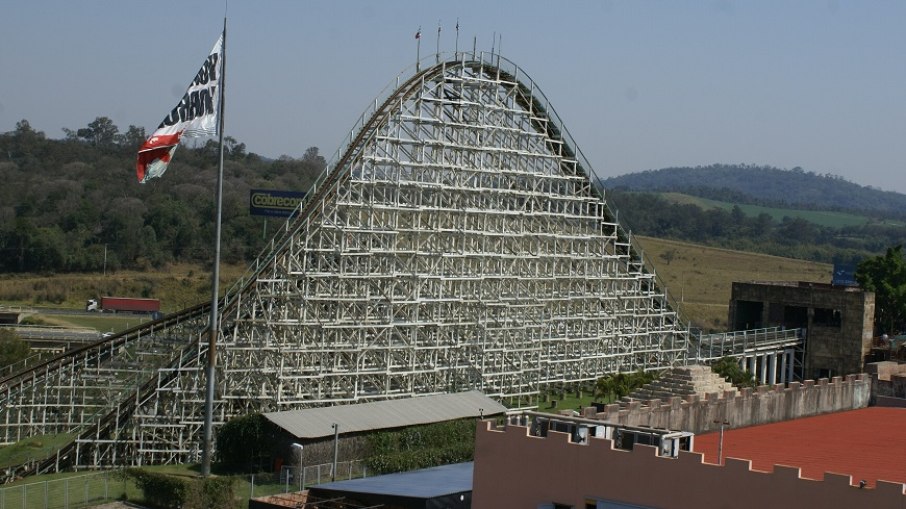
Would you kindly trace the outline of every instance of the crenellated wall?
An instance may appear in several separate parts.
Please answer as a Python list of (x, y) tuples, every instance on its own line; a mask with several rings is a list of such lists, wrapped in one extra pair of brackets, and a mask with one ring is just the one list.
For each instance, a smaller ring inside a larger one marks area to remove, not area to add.
[(736, 428), (770, 423), (833, 412), (863, 408), (868, 406), (871, 394), (871, 380), (866, 374), (859, 374), (815, 381), (807, 380), (802, 383), (795, 382), (743, 389), (737, 393), (727, 392), (722, 395), (717, 393), (708, 394), (705, 398), (690, 396), (685, 399), (674, 397), (668, 402), (653, 400), (644, 403), (636, 401), (625, 407), (615, 404), (607, 405), (602, 413), (591, 407), (584, 409), (583, 416), (622, 425), (655, 427), (701, 433), (718, 429), (721, 422), (728, 422), (730, 428)]
[(879, 362), (866, 364), (866, 371), (871, 379), (872, 387), (872, 405), (894, 407), (906, 407), (906, 364), (890, 361)]
[(824, 509), (851, 509), (855, 507), (870, 507), (874, 509), (899, 508), (905, 507), (904, 484), (878, 481), (875, 488), (862, 489), (852, 485), (852, 476), (827, 473), (821, 481), (801, 478), (799, 468), (775, 465), (772, 473), (752, 470), (750, 461), (727, 458), (724, 466), (704, 462), (700, 453), (681, 452), (678, 458), (659, 457), (655, 447), (636, 444), (632, 451), (613, 449), (612, 440), (594, 437), (581, 444), (572, 443), (568, 434), (551, 431), (546, 438), (530, 436), (528, 427), (510, 425), (503, 429), (494, 428), (492, 422), (480, 421), (477, 426), (472, 505), (474, 509), (509, 507), (540, 507), (545, 504), (561, 504), (574, 507), (583, 507), (602, 501), (666, 509), (693, 509), (710, 508), (761, 509), (765, 507), (820, 507)]

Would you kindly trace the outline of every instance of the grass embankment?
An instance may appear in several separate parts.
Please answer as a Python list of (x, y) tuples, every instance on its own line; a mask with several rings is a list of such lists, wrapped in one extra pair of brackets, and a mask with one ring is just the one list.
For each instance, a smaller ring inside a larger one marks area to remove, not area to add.
[(767, 255), (707, 247), (683, 242), (645, 237), (634, 237), (644, 250), (644, 254), (666, 286), (671, 297), (678, 305), (681, 316), (693, 326), (707, 330), (724, 331), (727, 327), (729, 304), (732, 283), (746, 281), (803, 281), (831, 283), (833, 265)]
[[(194, 265), (181, 264), (167, 266), (155, 271), (120, 271), (104, 274), (92, 273), (39, 275), (35, 274), (0, 274), (0, 303), (12, 306), (41, 306), (83, 309), (87, 300), (107, 296), (139, 297), (160, 299), (162, 312), (168, 313), (183, 309), (210, 299), (211, 278), (209, 268)], [(246, 270), (246, 265), (222, 265), (220, 273), (221, 289), (229, 288)]]
[(53, 454), (63, 446), (72, 440), (74, 436), (73, 434), (59, 434), (53, 435), (32, 436), (19, 441), (12, 445), (0, 447), (0, 470), (8, 467), (21, 465), (33, 461), (42, 460)]

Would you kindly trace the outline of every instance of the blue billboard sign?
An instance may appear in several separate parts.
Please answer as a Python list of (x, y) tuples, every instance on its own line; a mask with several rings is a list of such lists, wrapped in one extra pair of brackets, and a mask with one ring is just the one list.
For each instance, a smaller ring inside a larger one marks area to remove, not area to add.
[(855, 278), (856, 266), (853, 264), (835, 263), (834, 268), (832, 284), (840, 286), (858, 286), (858, 283)]
[(257, 215), (283, 217), (290, 217), (306, 194), (303, 192), (284, 191), (274, 190), (252, 189), (250, 192), (249, 210), (251, 215)]

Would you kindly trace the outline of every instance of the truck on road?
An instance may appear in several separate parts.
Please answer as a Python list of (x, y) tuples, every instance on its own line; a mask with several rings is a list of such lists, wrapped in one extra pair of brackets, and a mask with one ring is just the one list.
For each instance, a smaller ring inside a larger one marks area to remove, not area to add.
[(160, 303), (159, 299), (142, 298), (118, 297), (105, 296), (100, 298), (100, 302), (95, 299), (89, 299), (86, 304), (86, 311), (120, 312), (137, 313), (145, 313), (150, 314), (156, 318), (160, 316)]

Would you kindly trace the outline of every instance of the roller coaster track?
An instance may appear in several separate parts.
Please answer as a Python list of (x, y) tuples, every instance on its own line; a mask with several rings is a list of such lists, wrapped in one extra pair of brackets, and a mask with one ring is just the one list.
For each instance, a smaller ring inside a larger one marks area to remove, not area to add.
[[(22, 393), (27, 387), (37, 385), (53, 377), (52, 373), (80, 368), (84, 370), (99, 369), (104, 362), (114, 358), (116, 352), (127, 348), (159, 330), (166, 329), (200, 318), (206, 318), (210, 310), (210, 304), (200, 304), (154, 321), (137, 326), (110, 337), (101, 339), (95, 343), (74, 348), (27, 369), (0, 379), (0, 407), (8, 405), (15, 395)], [(10, 481), (31, 474), (43, 473), (73, 465), (79, 444), (93, 437), (99, 438), (114, 432), (119, 425), (126, 422), (138, 403), (150, 397), (156, 387), (156, 381), (152, 370), (146, 370), (147, 377), (124, 377), (119, 380), (123, 388), (112, 406), (94, 415), (93, 423), (85, 423), (67, 431), (75, 436), (51, 456), (8, 468), (5, 473), (5, 481)], [(180, 348), (177, 354), (169, 364), (162, 366), (160, 373), (168, 373), (167, 369), (188, 360), (187, 355), (193, 355), (192, 349), (199, 344), (196, 338)]]
[[(451, 59), (399, 79), (364, 112), (333, 160), (303, 199), (295, 213), (220, 302), (219, 356), (215, 425), (245, 412), (342, 403), (478, 388), (518, 406), (527, 406), (544, 387), (592, 381), (603, 373), (620, 369), (660, 369), (685, 360), (688, 341), (664, 292), (606, 202), (593, 172), (545, 97), (523, 71), (502, 57), (458, 53)], [(51, 456), (7, 469), (6, 479), (75, 466), (191, 461), (197, 458), (200, 400), (210, 305), (201, 304), (72, 350), (0, 380), (0, 444), (10, 444), (29, 436), (66, 434), (72, 438)], [(443, 252), (436, 246), (456, 240), (458, 252)], [(507, 161), (502, 172), (485, 161)], [(349, 251), (344, 242), (369, 247)], [(441, 155), (429, 160), (428, 146)]]
[[(114, 356), (114, 351), (128, 346), (143, 336), (185, 321), (205, 317), (210, 311), (210, 303), (205, 303), (190, 307), (156, 321), (140, 325), (90, 344), (74, 348), (23, 370), (0, 378), (0, 407), (7, 404), (15, 393), (28, 385), (35, 385), (51, 376), (52, 372), (98, 364)], [(168, 374), (158, 380), (152, 375), (133, 390), (125, 391), (120, 400), (92, 425), (79, 426), (75, 437), (50, 456), (7, 469), (4, 480), (9, 481), (29, 475), (56, 471), (76, 463), (79, 445), (93, 438), (111, 436), (131, 416), (140, 402), (149, 399), (160, 385), (165, 384), (178, 375), (177, 366), (192, 361), (192, 349), (200, 346), (199, 340), (206, 330), (178, 351), (174, 359), (159, 372)], [(328, 167), (321, 175), (300, 205), (301, 211), (292, 215), (296, 222), (303, 221), (324, 196), (332, 190), (341, 177), (337, 172), (330, 172)], [(256, 263), (253, 269), (228, 290), (219, 307), (224, 315), (233, 312), (240, 295), (267, 268), (266, 264)], [(362, 141), (373, 133), (374, 127), (384, 118), (374, 115), (348, 145), (349, 149), (335, 166), (344, 167)], [(270, 244), (268, 253), (263, 253), (256, 261), (269, 260), (291, 240), (292, 227), (286, 227)], [(420, 77), (430, 71), (426, 70), (411, 77), (404, 85), (407, 90), (419, 83)], [(388, 105), (398, 97), (390, 96), (383, 103), (380, 111), (386, 111)]]

